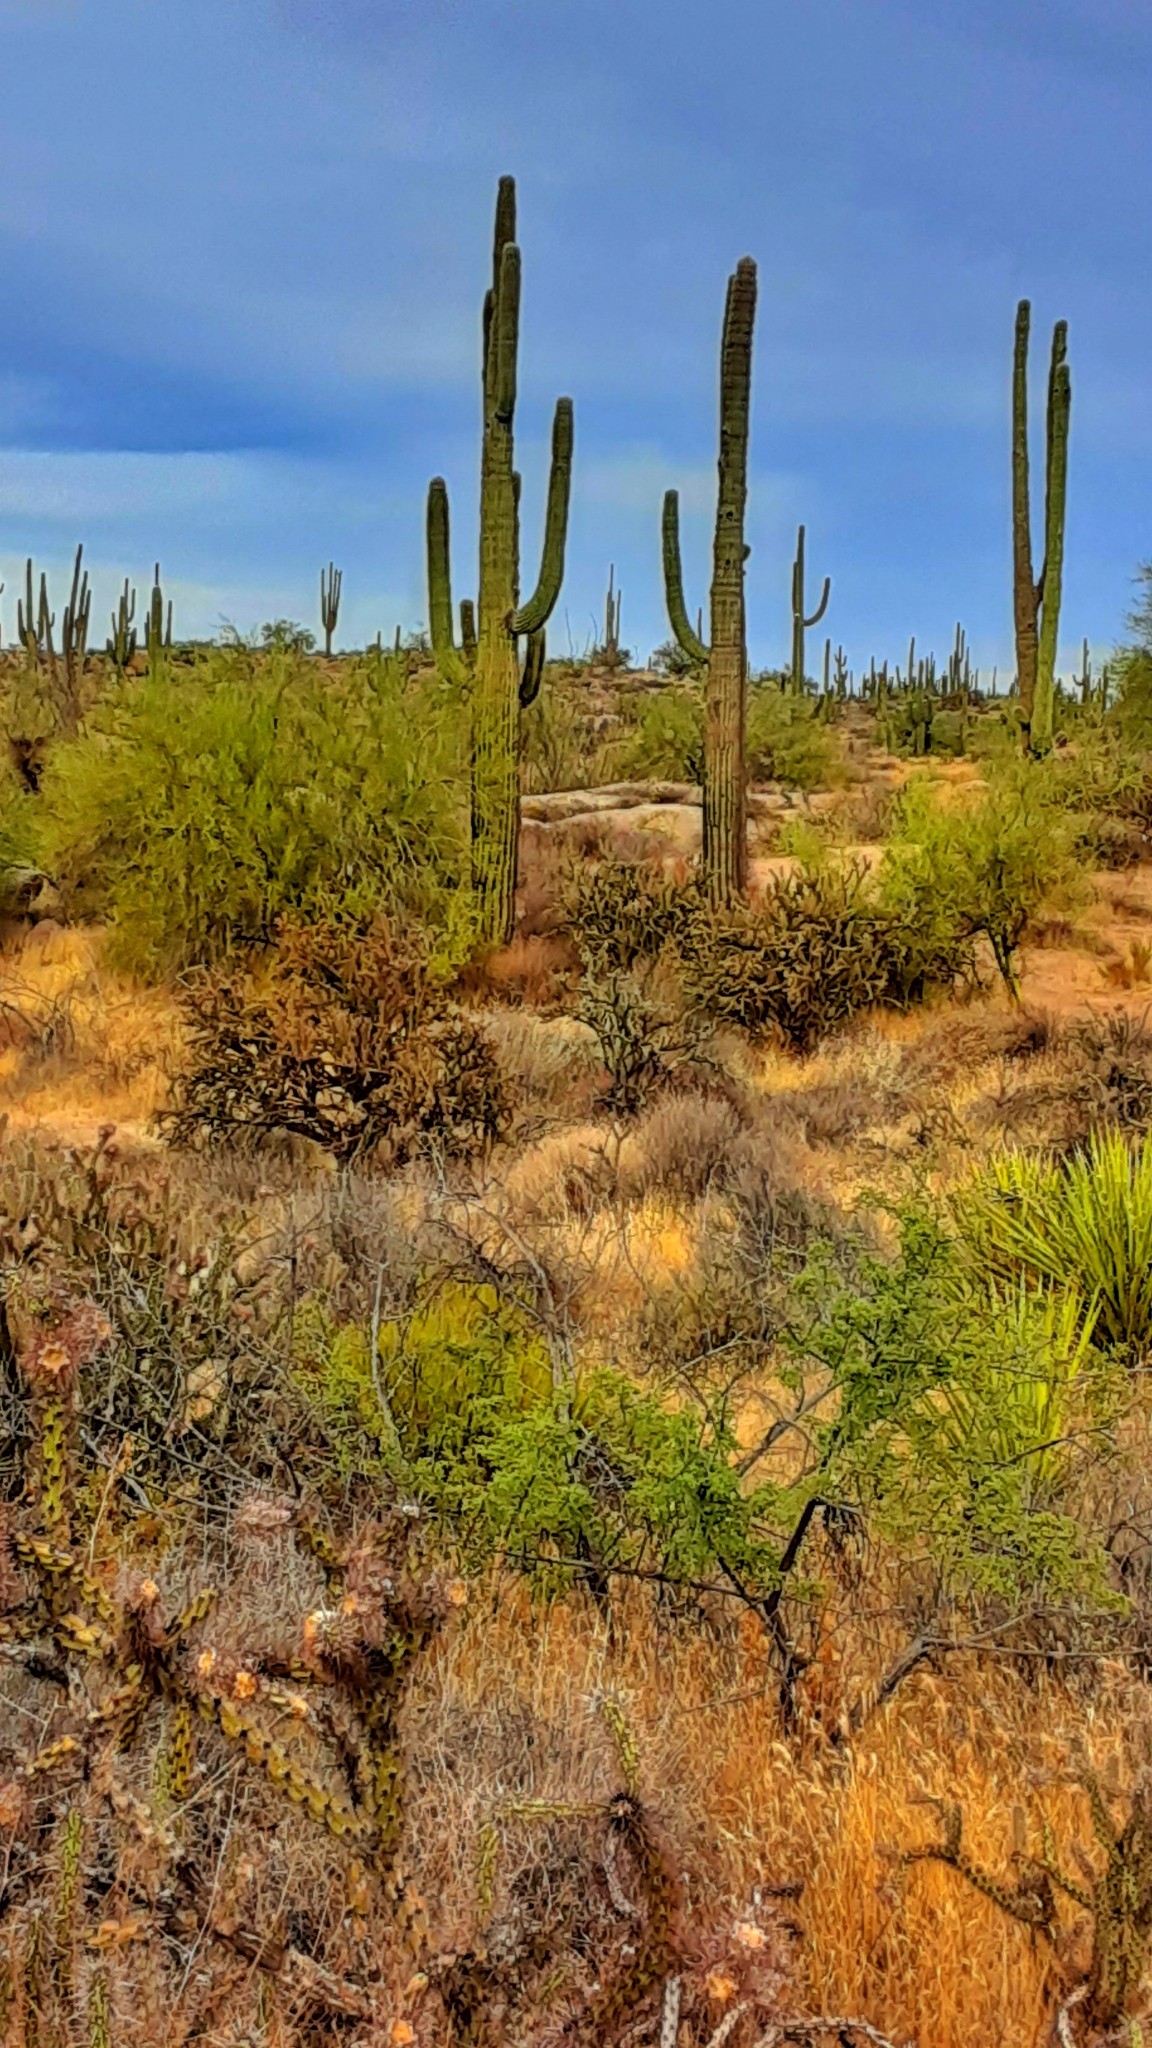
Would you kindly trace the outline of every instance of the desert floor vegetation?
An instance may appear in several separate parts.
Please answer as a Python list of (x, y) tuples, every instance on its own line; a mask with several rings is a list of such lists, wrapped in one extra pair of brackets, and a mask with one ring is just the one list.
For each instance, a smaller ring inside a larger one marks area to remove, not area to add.
[(1135, 2047), (1152, 2012), (1152, 1482), (1148, 1454), (1152, 1280), (1152, 650), (1147, 602), (1107, 669), (1056, 676), (1070, 388), (1065, 323), (1052, 336), (1041, 579), (1027, 528), (1027, 303), (1018, 310), (1013, 394), (1017, 673), (1010, 693), (980, 687), (961, 627), (943, 664), (921, 651), (855, 676), (826, 642), (822, 685), (806, 674), (806, 636), (824, 616), (797, 533), (789, 668), (749, 673), (743, 519), (757, 269), (736, 265), (724, 317), (711, 621), (689, 616), (674, 490), (661, 523), (671, 639), (642, 670), (621, 646), (621, 597), (610, 575), (602, 646), (558, 663), (543, 637), (561, 592), (573, 461), (572, 401), (557, 400), (538, 581), (526, 592), (513, 444), (521, 275), (514, 185), (501, 181), (483, 335), (479, 590), (454, 609), (447, 482), (428, 489), (429, 634), (336, 655), (341, 572), (321, 575), (324, 653), (294, 621), (182, 646), (157, 571), (141, 648), (127, 583), (105, 654), (92, 653), (80, 551), (59, 647), (29, 561), (17, 646), (0, 667), (0, 2044), (5, 2048), (347, 2043), (347, 2048), (761, 2048), (798, 2041), (932, 2048)]
[[(204, 651), (167, 716), (164, 673), (98, 675), (87, 720), (45, 746), (34, 784), (9, 789), (9, 924), (0, 966), (3, 1269), (2, 2020), (7, 2039), (434, 2042), (882, 2040), (949, 2047), (1113, 2038), (1140, 2022), (1152, 1908), (1146, 1689), (1152, 1605), (1146, 1378), (1152, 1214), (1152, 891), (1142, 838), (1152, 782), (1124, 708), (1070, 712), (1065, 746), (1022, 763), (1010, 703), (973, 706), (963, 757), (893, 749), (881, 710), (778, 697), (771, 769), (750, 778), (748, 899), (718, 911), (701, 892), (694, 688), (614, 668), (545, 678), (550, 720), (526, 724), (517, 932), (506, 948), (480, 943), (458, 875), (467, 831), (459, 700), (419, 652), (330, 663), (278, 646)], [(559, 770), (581, 718), (599, 733), (592, 788)], [(352, 800), (355, 748), (375, 748), (375, 781)], [(400, 720), (423, 749), (418, 780), (405, 774)]]

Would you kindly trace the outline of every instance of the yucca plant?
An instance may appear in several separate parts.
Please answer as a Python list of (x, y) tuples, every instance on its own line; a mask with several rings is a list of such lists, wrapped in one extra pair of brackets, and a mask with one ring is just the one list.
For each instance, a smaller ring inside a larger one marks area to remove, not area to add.
[(1000, 1156), (956, 1197), (955, 1214), (961, 1237), (992, 1278), (1066, 1287), (1080, 1292), (1094, 1343), (1120, 1347), (1130, 1360), (1144, 1358), (1152, 1344), (1152, 1140), (1131, 1148), (1120, 1133), (1094, 1133), (1083, 1151), (1059, 1165), (1011, 1151)]

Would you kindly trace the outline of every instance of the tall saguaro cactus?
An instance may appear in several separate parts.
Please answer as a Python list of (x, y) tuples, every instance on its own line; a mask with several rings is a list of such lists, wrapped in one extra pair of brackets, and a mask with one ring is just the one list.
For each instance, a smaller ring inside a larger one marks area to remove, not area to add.
[(679, 645), (695, 666), (706, 667), (703, 814), (703, 872), (709, 899), (722, 908), (743, 894), (747, 877), (745, 762), (746, 642), (745, 567), (748, 551), (744, 537), (753, 337), (758, 277), (753, 259), (742, 258), (729, 279), (721, 347), (720, 424), (717, 507), (714, 531), (710, 645), (691, 627), (684, 599), (679, 528), (678, 492), (667, 491), (663, 511), (663, 561), (666, 601), (671, 628)]
[(793, 564), (791, 594), (792, 624), (791, 687), (795, 695), (803, 694), (805, 686), (805, 631), (820, 622), (824, 616), (830, 596), (831, 578), (826, 576), (819, 605), (811, 615), (805, 617), (805, 526), (799, 525), (796, 554)]
[(1018, 694), (1025, 751), (1042, 754), (1052, 744), (1056, 661), (1062, 582), (1067, 484), (1067, 457), (1071, 399), (1070, 371), (1067, 361), (1067, 322), (1058, 320), (1054, 325), (1049, 375), (1046, 430), (1044, 556), (1039, 578), (1034, 573), (1032, 546), (1028, 426), (1027, 367), (1031, 313), (1030, 301), (1020, 300), (1016, 315), (1013, 379), (1012, 483), (1014, 608)]
[(342, 573), (331, 561), (326, 570), (322, 570), (320, 576), (320, 615), (325, 638), (325, 658), (331, 657), (333, 636), (338, 624), (342, 587)]
[[(519, 473), (515, 470), (513, 426), (517, 389), (521, 261), (516, 239), (515, 180), (501, 178), (496, 203), (492, 284), (485, 297), (483, 321), (483, 433), (481, 466), (478, 604), (461, 603), (461, 648), (454, 644), (447, 486), (442, 478), (433, 478), (428, 494), (427, 545), (430, 636), (437, 665), (446, 677), (469, 683), (472, 717), (472, 878), (482, 938), (498, 944), (512, 933), (519, 832), (519, 713), (538, 695), (544, 666), (546, 624), (557, 602), (563, 578), (572, 461), (573, 409), (568, 397), (556, 401), (543, 549), (537, 585), (525, 603), (520, 600)], [(518, 640), (527, 642), (522, 665)]]

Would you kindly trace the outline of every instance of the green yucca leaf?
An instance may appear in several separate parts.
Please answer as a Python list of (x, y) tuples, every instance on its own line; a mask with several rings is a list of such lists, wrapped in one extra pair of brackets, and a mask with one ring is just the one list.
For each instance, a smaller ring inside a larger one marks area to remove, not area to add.
[(1094, 1133), (1085, 1151), (1058, 1166), (1008, 1151), (959, 1194), (954, 1207), (960, 1234), (981, 1267), (993, 1278), (1070, 1287), (1085, 1299), (1095, 1342), (1121, 1347), (1130, 1358), (1143, 1357), (1152, 1343), (1152, 1140), (1132, 1148), (1120, 1133)]

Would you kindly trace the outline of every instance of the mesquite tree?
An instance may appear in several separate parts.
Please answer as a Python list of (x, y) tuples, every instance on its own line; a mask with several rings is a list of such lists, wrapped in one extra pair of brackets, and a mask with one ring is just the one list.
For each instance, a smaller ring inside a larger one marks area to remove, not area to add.
[(749, 552), (744, 539), (752, 352), (757, 286), (756, 265), (751, 258), (742, 258), (729, 279), (721, 349), (720, 430), (717, 507), (714, 531), (710, 645), (692, 628), (685, 605), (680, 550), (678, 493), (667, 491), (663, 511), (663, 561), (667, 609), (675, 640), (694, 665), (706, 667), (703, 814), (703, 873), (709, 897), (716, 906), (728, 905), (744, 892), (747, 876), (745, 772), (746, 627), (745, 606), (745, 563)]
[(1059, 321), (1054, 325), (1049, 375), (1045, 461), (1045, 511), (1044, 556), (1039, 578), (1034, 574), (1032, 549), (1027, 400), (1027, 364), (1031, 312), (1030, 301), (1021, 300), (1016, 315), (1013, 385), (1012, 486), (1015, 636), (1018, 692), (1025, 751), (1043, 754), (1052, 744), (1057, 645), (1062, 586), (1071, 390), (1067, 351), (1067, 322)]
[[(516, 184), (507, 176), (500, 181), (496, 210), (492, 284), (485, 298), (483, 325), (483, 421), (478, 604), (461, 603), (461, 648), (455, 647), (451, 585), (448, 493), (443, 478), (433, 478), (428, 494), (427, 543), (430, 636), (437, 665), (446, 677), (467, 682), (471, 698), (472, 881), (482, 939), (503, 944), (512, 934), (519, 834), (519, 714), (539, 693), (545, 655), (545, 626), (559, 596), (563, 575), (571, 474), (573, 415), (571, 399), (558, 399), (553, 422), (551, 464), (541, 564), (535, 591), (520, 603), (519, 473), (514, 468), (513, 428), (517, 382), (521, 257), (515, 240)], [(527, 642), (522, 664), (517, 644)]]

